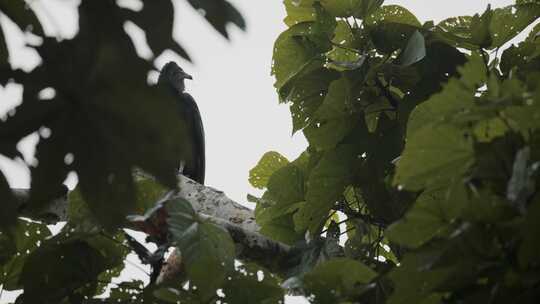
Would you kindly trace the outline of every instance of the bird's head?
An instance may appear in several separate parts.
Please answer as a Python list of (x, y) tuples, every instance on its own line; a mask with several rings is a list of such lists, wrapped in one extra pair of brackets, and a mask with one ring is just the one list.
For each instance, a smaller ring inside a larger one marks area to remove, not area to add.
[(180, 92), (184, 92), (185, 87), (184, 79), (193, 79), (192, 76), (183, 71), (184, 70), (175, 63), (171, 61), (166, 64), (162, 69), (159, 76), (158, 83), (167, 83), (173, 87)]

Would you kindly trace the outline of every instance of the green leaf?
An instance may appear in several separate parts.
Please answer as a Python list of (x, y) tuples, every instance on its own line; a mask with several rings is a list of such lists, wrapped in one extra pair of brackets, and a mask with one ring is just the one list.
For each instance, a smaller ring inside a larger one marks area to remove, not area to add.
[(346, 258), (336, 258), (327, 261), (317, 266), (310, 272), (305, 275), (303, 279), (305, 289), (314, 295), (315, 303), (336, 303), (349, 297), (357, 296), (362, 293), (362, 287), (372, 281), (377, 275), (377, 273), (360, 262)]
[(20, 278), (23, 267), (28, 257), (45, 239), (51, 235), (49, 230), (46, 225), (42, 224), (34, 223), (19, 219), (15, 225), (4, 230), (0, 230), (0, 245), (1, 249), (0, 278), (0, 282), (5, 290), (14, 290), (21, 289)]
[(280, 208), (286, 208), (291, 204), (300, 202), (304, 200), (304, 177), (300, 169), (293, 164), (289, 164), (277, 170), (270, 178), (267, 186), (269, 195), (277, 204)]
[(289, 162), (286, 158), (277, 152), (273, 151), (264, 154), (255, 167), (250, 170), (249, 175), (249, 181), (252, 186), (259, 189), (262, 189), (266, 187), (270, 178), (274, 172), (283, 167), (287, 165)]
[(167, 213), (169, 214), (168, 224), (172, 239), (177, 248), (182, 252), (182, 258), (185, 262), (186, 270), (188, 277), (192, 283), (191, 287), (196, 286), (197, 292), (202, 300), (207, 300), (213, 297), (217, 289), (223, 285), (227, 273), (232, 269), (235, 255), (235, 249), (234, 244), (228, 232), (217, 226), (209, 222), (200, 219), (191, 206), (189, 202), (181, 199), (166, 202)]
[(146, 211), (155, 206), (157, 201), (159, 200), (167, 193), (168, 189), (158, 182), (153, 178), (149, 176), (141, 174), (135, 174), (136, 200), (136, 206), (135, 213), (141, 215), (145, 214)]
[(431, 96), (428, 100), (417, 107), (411, 115), (407, 127), (407, 135), (410, 136), (421, 129), (436, 124), (444, 123), (460, 117), (460, 113), (464, 114), (467, 109), (471, 109), (475, 104), (475, 94), (478, 87), (486, 81), (486, 68), (481, 58), (477, 55), (473, 55), (465, 66), (458, 69), (461, 75), (460, 79), (453, 78), (449, 80), (442, 91)]
[(393, 22), (382, 22), (368, 28), (371, 39), (377, 50), (385, 54), (390, 54), (399, 49), (405, 48), (412, 34), (416, 32), (419, 28), (408, 24), (399, 23)]
[(493, 14), (489, 28), (492, 39), (492, 42), (489, 48), (491, 49), (498, 48), (515, 37), (527, 27), (540, 17), (540, 3), (528, 3), (530, 4), (514, 5), (508, 6), (503, 8), (499, 8), (493, 11)]
[(478, 48), (487, 47), (492, 44), (492, 38), (490, 34), (490, 26), (492, 19), (493, 12), (489, 6), (482, 15), (476, 14), (473, 16), (464, 16), (452, 17), (444, 20), (437, 24), (435, 31), (436, 35), (444, 41), (456, 46), (473, 50), (477, 50)]
[(346, 78), (341, 78), (330, 83), (327, 94), (315, 113), (313, 113), (310, 125), (304, 129), (304, 133), (309, 143), (313, 146), (323, 150), (331, 149), (341, 142), (344, 137), (350, 132), (356, 122), (353, 117), (354, 111), (351, 88), (351, 85)]
[(286, 18), (284, 20), (285, 24), (291, 27), (296, 24), (309, 21), (314, 21), (315, 19), (313, 5), (315, 1), (311, 0), (285, 0), (284, 3), (287, 14)]
[(471, 33), (471, 37), (470, 39), (471, 43), (480, 47), (487, 47), (493, 43), (492, 38), (490, 34), (490, 25), (492, 20), (493, 12), (490, 5), (488, 5), (487, 9), (481, 16), (477, 14), (472, 17), (470, 29)]
[[(369, 5), (369, 3), (374, 1), (352, 0), (321, 0), (322, 5), (329, 13), (335, 17), (348, 17), (356, 15), (362, 10), (362, 6)], [(381, 0), (377, 2), (382, 2)]]
[(278, 90), (280, 97), (280, 101), (287, 101), (285, 97), (289, 96), (287, 89), (283, 91), (282, 90), (285, 85), (296, 77), (300, 77), (323, 67), (324, 59), (324, 53), (331, 49), (331, 42), (336, 24), (335, 18), (332, 18), (317, 2), (314, 6), (314, 16), (315, 18), (313, 22), (305, 22), (294, 25), (280, 35), (274, 45), (272, 68), (272, 75), (276, 76), (276, 81), (274, 85)]
[(334, 69), (341, 72), (355, 70), (359, 69), (363, 66), (366, 61), (367, 55), (361, 55), (353, 49), (345, 49), (340, 47), (334, 46), (333, 50), (327, 53), (327, 58), (332, 61), (326, 64), (327, 69), (328, 68)]
[(405, 149), (398, 163), (394, 183), (405, 189), (414, 190), (419, 190), (429, 185), (444, 182), (456, 177), (463, 176), (467, 171), (474, 159), (474, 152), (471, 140), (467, 138), (467, 133), (454, 127), (441, 125), (427, 128), (423, 128), (408, 136)]
[[(272, 207), (260, 213), (262, 214), (257, 217), (257, 223), (261, 226), (260, 233), (275, 240), (291, 245), (302, 239), (304, 235), (301, 231), (297, 231), (294, 223), (291, 209), (286, 209), (283, 215), (284, 211), (274, 207)], [(291, 207), (297, 209), (303, 204), (299, 203)]]
[(347, 116), (340, 119), (335, 119), (322, 122), (313, 122), (303, 130), (306, 137), (310, 145), (322, 150), (326, 150), (331, 149), (340, 143), (350, 132), (353, 128), (355, 123), (354, 116)]
[(114, 287), (110, 289), (110, 294), (108, 298), (109, 301), (113, 302), (115, 301), (121, 303), (121, 301), (129, 301), (129, 303), (138, 304), (142, 304), (145, 302), (140, 301), (139, 298), (144, 287), (144, 282), (137, 280), (132, 280), (134, 281), (122, 282)]
[(292, 244), (303, 237), (302, 231), (296, 232), (293, 220), (293, 214), (306, 202), (298, 202), (288, 205), (284, 204), (280, 204), (273, 199), (268, 191), (262, 196), (262, 198), (254, 200), (257, 204), (255, 211), (256, 222), (261, 226), (261, 233), (271, 238), (288, 244)]
[(401, 6), (397, 5), (386, 5), (381, 7), (372, 14), (365, 18), (366, 25), (371, 26), (384, 23), (395, 23), (408, 25), (419, 28), (422, 26), (418, 20), (415, 15), (405, 8)]
[[(306, 38), (312, 29), (314, 23), (301, 23), (293, 26), (279, 35), (274, 45), (272, 70), (272, 74), (276, 79), (274, 86), (279, 90), (294, 78), (300, 74), (306, 74), (319, 68), (323, 65), (320, 54), (315, 46)], [(285, 97), (280, 94), (282, 101)]]
[(48, 303), (59, 302), (65, 297), (74, 293), (84, 293), (85, 288), (92, 290), (92, 285), (95, 281), (97, 277), (105, 268), (104, 258), (99, 252), (84, 241), (73, 241), (71, 242), (57, 244), (53, 243), (48, 243), (34, 251), (28, 258), (23, 268), (20, 281), (24, 289), (24, 293), (23, 297), (25, 302), (37, 302)]
[(523, 4), (513, 5), (493, 10), (488, 6), (487, 10), (481, 15), (453, 17), (445, 20), (437, 25), (436, 33), (440, 35), (443, 40), (453, 43), (457, 46), (473, 50), (480, 48), (494, 49), (500, 47), (512, 39), (537, 19), (540, 15), (540, 4), (527, 3), (529, 4)]
[(429, 301), (425, 303), (433, 303), (429, 299), (433, 297), (433, 290), (445, 281), (450, 275), (452, 271), (451, 267), (441, 268), (433, 270), (428, 270), (428, 265), (441, 254), (436, 248), (434, 249), (426, 249), (407, 254), (402, 260), (400, 266), (393, 269), (388, 276), (393, 282), (395, 287), (393, 294), (389, 298), (388, 303), (393, 304), (418, 303), (423, 303)]
[(309, 228), (312, 233), (315, 233), (318, 228), (324, 224), (325, 218), (333, 205), (343, 193), (345, 189), (351, 182), (356, 170), (355, 165), (358, 159), (357, 152), (354, 146), (346, 145), (341, 145), (332, 150), (326, 152), (310, 175), (307, 182), (306, 203), (298, 212), (295, 216), (295, 224), (298, 230), (302, 230)]
[(335, 120), (339, 120), (352, 114), (354, 110), (354, 103), (351, 90), (351, 84), (347, 78), (341, 78), (332, 82), (331, 82), (326, 95), (321, 105), (313, 115), (318, 121)]
[(522, 134), (523, 138), (529, 138), (531, 133), (539, 129), (540, 129), (540, 97), (539, 99), (540, 93), (536, 93), (536, 98), (528, 100), (522, 105), (518, 105), (506, 107), (502, 112), (502, 115), (512, 128)]
[(283, 302), (284, 292), (280, 286), (276, 277), (270, 273), (252, 264), (246, 264), (239, 267), (238, 271), (236, 271), (226, 283), (223, 289), (225, 296), (224, 300), (228, 303), (257, 303), (266, 304)]
[(284, 96), (285, 101), (292, 103), (290, 107), (293, 123), (293, 133), (302, 129), (310, 123), (313, 117), (313, 115), (322, 103), (328, 90), (329, 84), (340, 76), (337, 72), (326, 69), (318, 69), (308, 74), (298, 78), (291, 82), (285, 87), (281, 91)]
[(404, 66), (408, 66), (413, 64), (423, 59), (426, 55), (426, 49), (424, 36), (418, 31), (415, 31), (410, 38), (402, 54), (400, 54), (399, 63)]
[(460, 211), (466, 206), (467, 198), (463, 192), (463, 186), (459, 187), (455, 187), (454, 191), (459, 192), (461, 189), (461, 195), (454, 193), (451, 197), (449, 193), (452, 189), (447, 190), (446, 188), (424, 191), (416, 200), (414, 205), (401, 220), (391, 225), (385, 232), (385, 236), (391, 241), (412, 248), (417, 248), (433, 238), (446, 232), (455, 218), (460, 215)]
[(523, 240), (519, 247), (518, 256), (519, 264), (524, 268), (525, 268), (538, 263), (540, 255), (540, 238), (538, 232), (540, 228), (538, 218), (540, 215), (540, 196), (537, 195), (529, 206), (523, 223), (521, 227), (520, 232)]
[(470, 40), (471, 40), (471, 23), (473, 17), (469, 16), (460, 16), (456, 17), (452, 17), (444, 20), (437, 24), (435, 29), (435, 33), (442, 36), (443, 40), (450, 42), (451, 44), (469, 49), (474, 49), (475, 47)]

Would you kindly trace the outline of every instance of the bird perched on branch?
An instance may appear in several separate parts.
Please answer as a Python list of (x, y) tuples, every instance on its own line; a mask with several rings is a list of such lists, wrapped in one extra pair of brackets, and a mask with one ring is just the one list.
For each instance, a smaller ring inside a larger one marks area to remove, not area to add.
[(174, 62), (168, 62), (162, 69), (158, 80), (158, 84), (169, 88), (177, 100), (178, 110), (181, 118), (187, 129), (188, 142), (182, 143), (187, 148), (186, 155), (182, 156), (179, 165), (179, 170), (184, 175), (196, 181), (201, 184), (204, 184), (205, 172), (205, 146), (204, 131), (201, 116), (197, 105), (193, 97), (189, 94), (185, 92), (185, 79), (191, 79), (193, 78)]

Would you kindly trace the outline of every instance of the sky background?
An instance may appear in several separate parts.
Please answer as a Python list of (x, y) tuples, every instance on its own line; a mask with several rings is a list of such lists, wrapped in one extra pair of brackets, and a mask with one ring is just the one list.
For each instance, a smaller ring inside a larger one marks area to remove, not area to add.
[[(248, 173), (264, 153), (271, 150), (278, 151), (290, 159), (296, 158), (308, 145), (301, 133), (291, 137), (292, 125), (288, 106), (279, 104), (270, 71), (273, 42), (286, 27), (283, 22), (285, 11), (281, 0), (230, 0), (244, 14), (248, 28), (245, 33), (232, 26), (230, 42), (223, 38), (212, 28), (183, 0), (175, 0), (176, 17), (174, 37), (187, 49), (195, 64), (188, 63), (172, 53), (166, 53), (156, 59), (155, 64), (157, 69), (170, 60), (176, 60), (195, 80), (187, 82), (187, 91), (197, 100), (202, 116), (206, 135), (207, 153), (206, 184), (224, 191), (231, 199), (244, 204), (247, 193), (258, 194), (248, 183)], [(450, 1), (436, 0), (385, 1), (385, 4), (399, 4), (409, 9), (423, 22), (430, 20), (437, 22), (451, 16), (470, 15), (484, 11), (489, 2), (494, 7), (512, 4), (511, 0), (454, 0)], [(75, 9), (79, 0), (41, 0), (32, 2), (32, 6), (36, 8), (48, 34), (66, 39), (75, 36), (77, 29), (77, 15)], [(33, 50), (24, 47), (24, 38), (15, 26), (1, 15), (0, 21), (5, 27), (13, 66), (29, 70), (39, 63), (39, 58)], [(15, 188), (25, 188), (29, 186), (29, 173), (23, 164), (7, 160), (0, 155), (0, 168), (7, 177), (11, 186)], [(22, 89), (16, 85), (10, 85), (5, 88), (0, 87), (0, 116), (21, 102)], [(27, 161), (31, 160), (37, 136), (30, 136), (19, 145)], [(128, 26), (139, 46), (140, 54), (144, 56), (149, 54), (142, 35)], [(122, 0), (127, 5), (138, 5), (140, 0)], [(286, 303), (305, 303), (301, 298), (289, 299)], [(0, 303), (5, 303), (12, 297), (5, 292)], [(124, 274), (138, 276), (135, 269)], [(76, 179), (71, 177), (69, 183), (74, 186)]]

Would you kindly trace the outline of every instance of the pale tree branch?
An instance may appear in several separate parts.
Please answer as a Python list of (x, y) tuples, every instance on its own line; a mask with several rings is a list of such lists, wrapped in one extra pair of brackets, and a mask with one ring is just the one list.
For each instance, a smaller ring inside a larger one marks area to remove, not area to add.
[[(223, 228), (229, 232), (236, 245), (238, 259), (247, 262), (254, 262), (274, 272), (280, 273), (286, 270), (291, 250), (290, 246), (270, 239), (259, 233), (260, 227), (255, 223), (254, 211), (230, 199), (221, 191), (200, 184), (179, 174), (179, 190), (167, 193), (160, 201), (181, 198), (190, 202), (197, 213), (203, 218)], [(172, 280), (182, 275), (182, 263), (181, 254), (175, 250), (169, 257), (160, 274), (157, 281), (158, 284)], [(49, 217), (53, 216), (60, 221), (68, 221), (67, 213), (68, 201), (67, 197), (62, 197), (54, 200), (43, 213)], [(24, 205), (28, 198), (29, 189), (12, 189), (24, 210)], [(20, 216), (25, 216), (23, 211)]]

